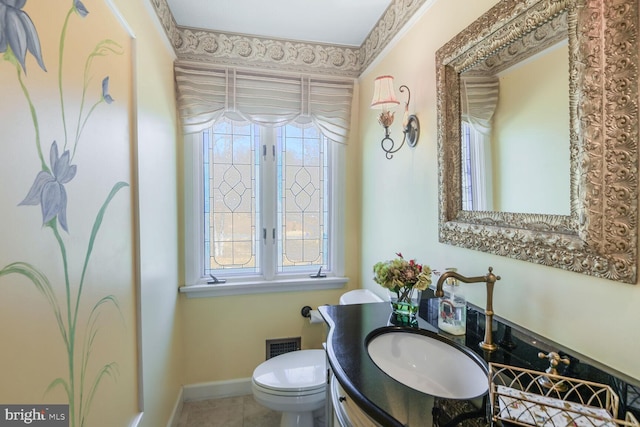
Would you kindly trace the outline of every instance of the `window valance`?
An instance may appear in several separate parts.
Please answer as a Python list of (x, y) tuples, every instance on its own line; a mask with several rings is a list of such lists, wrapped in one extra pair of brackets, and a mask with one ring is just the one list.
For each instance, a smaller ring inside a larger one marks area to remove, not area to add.
[(464, 74), (461, 76), (460, 89), (460, 95), (462, 107), (462, 120), (467, 122), (477, 131), (484, 135), (489, 135), (492, 126), (491, 120), (497, 105), (499, 94), (499, 81), (498, 77), (490, 75), (482, 75)]
[(222, 117), (240, 121), (247, 121), (265, 126), (281, 126), (288, 123), (304, 125), (315, 124), (325, 136), (339, 143), (346, 143), (348, 138), (353, 90), (353, 79), (336, 79), (298, 74), (284, 74), (279, 72), (246, 70), (201, 63), (178, 61), (174, 67), (177, 90), (177, 102), (184, 133), (194, 133), (204, 130)]

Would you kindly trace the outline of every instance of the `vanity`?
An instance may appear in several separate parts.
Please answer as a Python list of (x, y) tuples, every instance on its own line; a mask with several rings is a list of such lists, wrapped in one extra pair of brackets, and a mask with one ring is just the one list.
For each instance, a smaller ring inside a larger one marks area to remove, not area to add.
[[(433, 424), (433, 409), (442, 427), (463, 408), (481, 424), (487, 403), (486, 394), (470, 400), (442, 399), (413, 389), (395, 380), (380, 369), (372, 359), (367, 348), (367, 342), (371, 340), (371, 333), (385, 327), (390, 331), (408, 327), (397, 327), (390, 322), (391, 310), (389, 302), (357, 305), (323, 306), (318, 309), (329, 326), (326, 347), (330, 370), (327, 402), (331, 410), (339, 414), (345, 411), (361, 421), (360, 425), (401, 426), (428, 426)], [(558, 344), (537, 336), (496, 316), (493, 323), (494, 338), (499, 347), (493, 353), (480, 349), (479, 343), (483, 340), (485, 320), (482, 310), (471, 305), (467, 307), (467, 333), (462, 336), (453, 336), (438, 330), (437, 325), (438, 300), (430, 289), (423, 293), (416, 328), (438, 334), (443, 339), (453, 343), (477, 357), (485, 367), (488, 361), (543, 372), (549, 365), (548, 360), (539, 358), (538, 353), (558, 352), (571, 360), (569, 365), (559, 369), (561, 375), (608, 385), (620, 396), (620, 412), (623, 418), (627, 410), (638, 417), (640, 413), (640, 380), (632, 378), (601, 365)], [(432, 363), (444, 366), (452, 361), (434, 359)], [(448, 412), (454, 406), (456, 414)], [(332, 408), (336, 404), (344, 407)], [(338, 420), (345, 425), (352, 425), (342, 421)]]

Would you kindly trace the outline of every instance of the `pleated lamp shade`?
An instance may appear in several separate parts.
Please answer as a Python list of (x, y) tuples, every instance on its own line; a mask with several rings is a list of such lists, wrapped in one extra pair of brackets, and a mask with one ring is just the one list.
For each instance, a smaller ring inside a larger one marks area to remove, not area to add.
[(374, 93), (371, 105), (371, 109), (376, 109), (389, 110), (396, 107), (399, 103), (395, 96), (393, 85), (394, 76), (386, 75), (377, 77), (374, 82)]

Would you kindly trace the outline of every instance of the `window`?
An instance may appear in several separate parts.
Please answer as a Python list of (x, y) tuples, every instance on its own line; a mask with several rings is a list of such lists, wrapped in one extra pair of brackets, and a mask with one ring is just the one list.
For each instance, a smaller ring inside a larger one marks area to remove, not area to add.
[[(344, 153), (349, 133), (354, 79), (255, 69), (239, 69), (212, 64), (177, 61), (175, 68), (178, 110), (185, 138), (185, 285), (180, 290), (190, 296), (200, 296), (342, 287), (347, 280), (343, 277), (343, 229)], [(226, 280), (225, 284), (206, 285), (210, 275)], [(308, 277), (322, 268), (324, 278)]]
[(490, 146), (490, 142), (486, 136), (476, 130), (468, 123), (463, 121), (461, 132), (461, 176), (462, 210), (484, 211), (491, 210), (493, 206), (492, 199), (491, 158)]
[(500, 83), (497, 76), (471, 73), (462, 73), (460, 81), (461, 121), (461, 153), (462, 209), (488, 211), (493, 210), (493, 201), (491, 157), (491, 136), (493, 124), (492, 119), (498, 102)]
[[(187, 138), (189, 168), (193, 170), (187, 186), (187, 285), (205, 284), (211, 275), (227, 281), (225, 285), (215, 287), (229, 293), (281, 290), (316, 288), (320, 286), (343, 285), (346, 280), (336, 278), (342, 274), (341, 245), (342, 212), (338, 212), (342, 192), (336, 184), (341, 179), (342, 145), (334, 143), (320, 133), (317, 127), (291, 124), (273, 128), (222, 119), (210, 128)], [(310, 278), (321, 269), (327, 278)]]

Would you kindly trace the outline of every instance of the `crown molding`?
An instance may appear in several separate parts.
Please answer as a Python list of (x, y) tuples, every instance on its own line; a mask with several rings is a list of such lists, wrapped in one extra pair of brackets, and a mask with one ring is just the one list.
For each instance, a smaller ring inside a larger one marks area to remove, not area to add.
[(150, 0), (152, 5), (179, 60), (184, 60), (215, 63), (230, 66), (255, 67), (288, 71), (340, 76), (357, 78), (380, 53), (423, 4), (427, 0), (393, 0), (360, 47), (355, 47), (259, 37), (243, 34), (223, 33), (210, 30), (188, 28), (178, 26), (169, 8), (167, 0)]
[(365, 39), (360, 48), (360, 56), (361, 61), (359, 69), (359, 74), (363, 72), (377, 57), (414, 15), (425, 4), (427, 0), (393, 0), (382, 16)]
[(167, 0), (150, 0), (150, 2), (157, 15), (164, 30), (172, 46), (174, 46), (174, 41), (177, 36), (179, 32), (177, 24), (172, 14), (168, 5)]
[(212, 62), (229, 66), (256, 67), (286, 71), (305, 72), (354, 77), (359, 76), (359, 49), (341, 46), (265, 38), (241, 34), (221, 33), (212, 31), (186, 28), (179, 28), (179, 35), (173, 42), (178, 58), (182, 60)]

